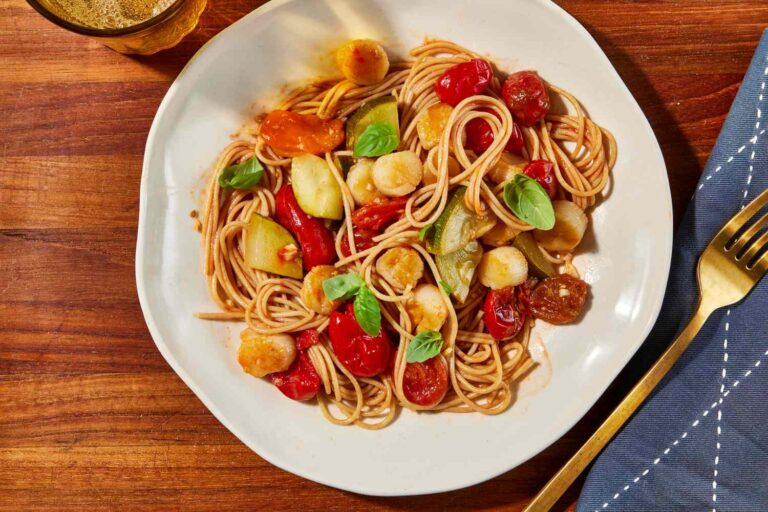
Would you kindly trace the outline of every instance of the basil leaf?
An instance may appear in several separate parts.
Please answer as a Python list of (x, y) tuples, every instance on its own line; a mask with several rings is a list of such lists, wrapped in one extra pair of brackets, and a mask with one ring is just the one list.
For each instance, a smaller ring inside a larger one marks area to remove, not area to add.
[(378, 301), (373, 293), (365, 286), (361, 286), (354, 301), (353, 306), (356, 320), (362, 329), (370, 336), (378, 336), (381, 329), (381, 313)]
[(353, 154), (356, 157), (378, 157), (389, 153), (393, 151), (397, 148), (399, 141), (396, 130), (391, 124), (384, 122), (379, 122), (368, 125), (355, 143)]
[(439, 284), (447, 296), (451, 294), (453, 290), (451, 286), (447, 282), (440, 280)]
[(440, 333), (436, 331), (425, 331), (416, 335), (411, 341), (406, 352), (406, 362), (410, 363), (423, 362), (434, 357), (440, 353), (443, 343), (443, 339)]
[(365, 286), (365, 282), (359, 274), (353, 273), (348, 273), (335, 276), (324, 280), (322, 286), (326, 297), (331, 300), (346, 300), (357, 294), (360, 289)]
[(518, 174), (504, 186), (503, 195), (504, 201), (511, 211), (523, 221), (541, 230), (551, 230), (555, 223), (555, 217), (552, 203), (547, 193), (537, 181), (523, 174)]
[(434, 227), (433, 223), (426, 225), (419, 230), (418, 235), (419, 240), (423, 241), (428, 234), (429, 231)]
[(219, 176), (219, 185), (223, 188), (246, 189), (254, 187), (261, 181), (263, 174), (263, 167), (255, 156), (250, 159), (238, 164), (229, 166), (224, 169)]

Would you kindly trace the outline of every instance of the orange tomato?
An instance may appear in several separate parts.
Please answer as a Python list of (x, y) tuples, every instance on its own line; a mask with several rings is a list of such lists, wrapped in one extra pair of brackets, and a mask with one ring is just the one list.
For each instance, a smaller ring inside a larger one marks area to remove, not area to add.
[(266, 143), (282, 156), (295, 156), (306, 153), (317, 155), (321, 155), (334, 149), (344, 141), (344, 123), (338, 119), (324, 120), (314, 115), (305, 115), (283, 110), (276, 110), (269, 113), (262, 122), (260, 132)]

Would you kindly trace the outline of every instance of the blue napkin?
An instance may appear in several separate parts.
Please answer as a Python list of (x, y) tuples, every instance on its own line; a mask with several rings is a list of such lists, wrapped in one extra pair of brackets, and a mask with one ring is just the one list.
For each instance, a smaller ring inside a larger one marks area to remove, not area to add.
[[(685, 354), (655, 392), (596, 461), (589, 474), (577, 506), (577, 512), (610, 511), (768, 511), (768, 278), (764, 278), (743, 302), (714, 312)], [(638, 354), (630, 364), (629, 372), (635, 379), (655, 360), (681, 329), (695, 308), (697, 293), (695, 270), (698, 256), (725, 222), (768, 186), (768, 30), (764, 33), (675, 239), (672, 267), (661, 317)]]

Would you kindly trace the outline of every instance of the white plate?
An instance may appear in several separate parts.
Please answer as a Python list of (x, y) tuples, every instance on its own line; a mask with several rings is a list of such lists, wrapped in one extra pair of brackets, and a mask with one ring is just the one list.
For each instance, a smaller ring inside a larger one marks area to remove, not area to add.
[[(647, 120), (598, 45), (575, 20), (550, 1), (466, 0), (288, 0), (270, 2), (231, 26), (203, 47), (176, 79), (161, 104), (148, 137), (143, 169), (136, 267), (138, 293), (150, 333), (169, 364), (222, 423), (260, 456), (288, 471), (323, 484), (370, 495), (405, 495), (448, 491), (484, 481), (517, 466), (561, 437), (593, 404), (641, 344), (658, 315), (668, 275), (672, 240), (672, 211), (664, 160)], [(579, 97), (595, 120), (613, 131), (620, 146), (611, 195), (590, 215), (594, 243), (576, 260), (592, 287), (591, 307), (579, 325), (538, 330), (552, 365), (537, 373), (510, 410), (498, 416), (402, 413), (394, 424), (380, 432), (331, 425), (315, 406), (289, 401), (268, 383), (248, 376), (237, 366), (235, 326), (196, 320), (193, 312), (214, 310), (201, 273), (201, 244), (188, 213), (199, 206), (204, 174), (250, 112), (270, 107), (285, 85), (332, 73), (331, 50), (350, 37), (370, 37), (384, 42), (392, 52), (402, 55), (426, 36), (447, 38), (492, 58), (505, 70), (530, 68)]]

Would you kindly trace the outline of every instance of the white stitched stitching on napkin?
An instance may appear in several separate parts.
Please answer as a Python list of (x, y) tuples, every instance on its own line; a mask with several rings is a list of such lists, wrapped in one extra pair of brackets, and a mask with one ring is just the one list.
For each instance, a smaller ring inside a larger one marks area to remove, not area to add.
[[(713, 503), (717, 501), (717, 494), (716, 490), (717, 486), (718, 467), (721, 443), (720, 445), (722, 410), (720, 407), (717, 412), (716, 443), (715, 455), (713, 469), (713, 475), (712, 486), (713, 490), (712, 499)], [(725, 380), (727, 373), (726, 365), (728, 358), (728, 351), (727, 353), (728, 344), (727, 333), (730, 327), (730, 323), (727, 319), (724, 327), (725, 333), (723, 344), (723, 363), (721, 371), (720, 400), (712, 405), (718, 405), (722, 403), (723, 396), (725, 389)], [(726, 313), (726, 319), (731, 315), (731, 310), (729, 307)], [(717, 512), (716, 508), (712, 507), (712, 512)], [(754, 157), (754, 150), (752, 153)]]
[[(733, 155), (728, 157), (726, 163), (722, 165), (717, 166), (714, 171), (705, 177), (705, 181), (709, 181), (713, 176), (721, 171), (724, 167), (733, 162), (734, 158)], [(748, 143), (754, 146), (758, 141), (760, 136), (764, 135), (767, 130), (761, 130), (748, 141)], [(737, 151), (737, 153), (743, 152), (747, 144), (743, 144)], [(704, 186), (706, 182), (702, 182), (698, 187), (697, 190), (701, 190)], [(760, 121), (757, 121), (756, 125), (754, 130), (756, 131), (760, 126)], [(762, 94), (760, 100), (762, 102)], [(754, 159), (752, 157), (750, 160)]]
[[(701, 412), (691, 424), (691, 428), (697, 427), (700, 423), (702, 419), (708, 415), (709, 411), (723, 404), (725, 398), (729, 396), (731, 390), (739, 386), (740, 381), (736, 379), (725, 391), (720, 398), (713, 403), (706, 409)], [(632, 479), (631, 483), (627, 484), (619, 491), (615, 493), (611, 501), (618, 500), (621, 495), (626, 493), (644, 477), (648, 475), (652, 466), (645, 468), (641, 474)], [(686, 431), (665, 448), (663, 455), (657, 458), (660, 460), (671, 452), (672, 447), (676, 446), (684, 439), (688, 437), (689, 431)], [(767, 349), (762, 356), (753, 364), (755, 368), (759, 367), (762, 359), (768, 355)], [(606, 509), (610, 504), (610, 502), (604, 502), (601, 509)], [(719, 465), (719, 455), (715, 455), (715, 466)], [(745, 374), (742, 380), (746, 379), (753, 374), (751, 370), (749, 374)], [(717, 450), (721, 449), (719, 441), (716, 444)], [(716, 502), (716, 494), (713, 494), (712, 501)], [(657, 465), (656, 458), (652, 464)], [(600, 512), (600, 507), (594, 512)], [(717, 411), (720, 413), (721, 409)]]
[[(756, 121), (753, 133), (759, 129), (761, 124), (761, 111), (760, 106), (763, 100), (763, 95), (761, 91), (758, 96), (758, 105), (756, 109)], [(764, 134), (766, 130), (763, 130), (753, 136), (748, 142), (755, 146), (760, 136)], [(750, 158), (749, 176), (747, 186), (751, 183), (751, 178), (753, 170), (752, 161), (754, 158), (754, 150)], [(723, 165), (718, 165), (716, 169), (705, 178), (705, 181), (709, 181), (713, 175), (719, 172), (723, 167)], [(726, 166), (735, 160), (733, 155), (727, 158)], [(761, 81), (760, 90), (764, 92), (766, 84), (765, 80)], [(737, 153), (741, 153), (746, 148), (746, 143), (738, 149)], [(705, 182), (703, 182), (698, 186), (697, 190), (701, 190), (704, 186)], [(764, 71), (764, 76), (768, 75), (768, 67), (767, 65)], [(747, 197), (748, 192), (745, 190), (743, 198)], [(768, 57), (766, 59), (768, 62)]]

